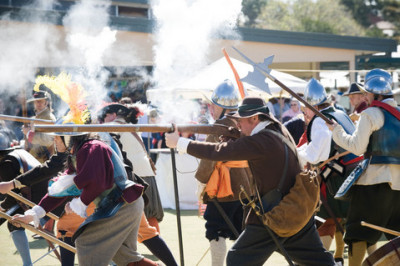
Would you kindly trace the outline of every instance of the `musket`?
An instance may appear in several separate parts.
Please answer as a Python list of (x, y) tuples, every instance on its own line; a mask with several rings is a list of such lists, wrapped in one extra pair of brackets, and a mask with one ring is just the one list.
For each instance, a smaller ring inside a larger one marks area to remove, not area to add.
[[(31, 207), (34, 207), (36, 204), (32, 202), (20, 195), (12, 191), (9, 191), (7, 194), (19, 201)], [(56, 215), (50, 212), (46, 213), (46, 216), (57, 221), (59, 220), (59, 217)]]
[(369, 227), (376, 230), (393, 235), (398, 236), (400, 236), (400, 232), (389, 229), (379, 226), (368, 223), (367, 222), (361, 221), (361, 225), (364, 226)]
[[(239, 194), (239, 199), (243, 206), (249, 206), (252, 208), (261, 224), (268, 232), (276, 245), (289, 264), (290, 266), (294, 266), (294, 265), (289, 255), (286, 250), (277, 238), (269, 227), (263, 223), (262, 215), (263, 216), (259, 206), (256, 204), (255, 199), (252, 200), (244, 188), (243, 185), (239, 185), (241, 190)], [(248, 202), (246, 205), (242, 200), (242, 193), (245, 197), (245, 198)]]
[(240, 138), (240, 131), (234, 128), (219, 124), (209, 125), (177, 124), (179, 125), (167, 124), (101, 124), (79, 125), (73, 125), (66, 124), (62, 125), (34, 125), (34, 131), (39, 132), (155, 132), (173, 132), (176, 126), (179, 132), (192, 133), (196, 134), (219, 135), (236, 138)]
[(285, 85), (280, 81), (273, 76), (267, 71), (254, 62), (234, 47), (231, 47), (237, 52), (253, 66), (255, 71), (257, 71), (274, 82), (279, 86), (290, 94), (295, 98), (301, 102), (308, 108), (312, 110), (316, 115), (323, 119), (326, 123), (330, 124), (334, 123), (330, 120), (313, 106), (311, 105), (301, 97)]
[(27, 123), (44, 124), (54, 124), (54, 121), (41, 119), (29, 118), (17, 116), (4, 115), (0, 115), (0, 120), (14, 121), (18, 122)]
[(75, 248), (60, 240), (55, 237), (40, 230), (28, 224), (21, 222), (22, 221), (13, 220), (12, 217), (3, 212), (0, 211), (0, 217), (5, 219), (15, 225), (18, 225), (37, 234), (50, 241), (74, 253), (76, 253), (76, 249)]

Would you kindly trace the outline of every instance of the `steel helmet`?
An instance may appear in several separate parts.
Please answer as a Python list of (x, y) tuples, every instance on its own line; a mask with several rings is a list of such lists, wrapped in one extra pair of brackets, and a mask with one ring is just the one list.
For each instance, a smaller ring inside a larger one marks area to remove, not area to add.
[(327, 93), (321, 83), (316, 80), (317, 79), (312, 78), (308, 83), (306, 86), (304, 93), (304, 98), (310, 105), (315, 106), (319, 105), (327, 101), (328, 99)]
[(393, 95), (392, 91), (391, 84), (388, 80), (381, 76), (377, 76), (371, 78), (365, 83), (364, 90), (371, 93), (375, 94), (384, 95)]
[(393, 84), (393, 80), (390, 74), (386, 71), (382, 69), (373, 69), (366, 74), (364, 83), (366, 83), (371, 79), (375, 77), (382, 77), (388, 82), (391, 84)]
[(225, 109), (237, 109), (239, 101), (239, 93), (230, 80), (226, 79), (226, 80), (217, 86), (214, 90), (211, 99), (212, 103)]

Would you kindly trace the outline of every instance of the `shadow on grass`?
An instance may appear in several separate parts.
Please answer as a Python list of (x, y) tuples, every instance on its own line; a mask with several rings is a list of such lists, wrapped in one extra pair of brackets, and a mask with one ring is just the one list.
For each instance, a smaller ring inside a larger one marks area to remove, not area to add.
[[(198, 216), (198, 210), (181, 210), (180, 213), (181, 216)], [(164, 209), (164, 212), (174, 215), (176, 215), (176, 210), (170, 209)]]
[(47, 244), (46, 240), (42, 239), (34, 239), (34, 241), (29, 241), (29, 248), (32, 249), (40, 249), (47, 248), (48, 246), (48, 242)]
[(153, 261), (159, 261), (159, 259), (157, 257), (150, 253), (142, 253), (142, 254), (144, 257)]

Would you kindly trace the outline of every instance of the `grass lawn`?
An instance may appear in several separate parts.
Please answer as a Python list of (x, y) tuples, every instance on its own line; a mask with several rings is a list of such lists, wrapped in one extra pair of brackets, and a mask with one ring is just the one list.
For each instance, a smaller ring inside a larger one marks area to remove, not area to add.
[[(181, 219), (183, 239), (184, 259), (184, 264), (189, 266), (200, 265), (202, 266), (211, 265), (211, 260), (208, 241), (205, 237), (205, 230), (204, 226), (205, 220), (197, 215), (197, 211), (181, 211)], [(160, 224), (161, 235), (169, 246), (179, 265), (180, 263), (180, 257), (176, 218), (174, 210), (165, 210), (164, 220)], [(0, 266), (23, 265), (17, 252), (7, 228), (5, 222), (0, 228), (0, 238), (2, 241), (0, 252)], [(32, 233), (28, 231), (28, 238), (30, 243), (32, 262), (38, 259), (47, 252), (47, 243), (43, 240), (36, 240), (31, 237)], [(33, 265), (61, 265), (55, 255), (51, 253)], [(289, 265), (279, 253), (274, 253), (265, 265)], [(150, 259), (157, 260), (148, 250), (143, 244), (138, 244), (138, 251)], [(233, 241), (227, 241), (228, 248), (232, 245)], [(345, 264), (347, 265), (347, 252), (346, 255), (346, 260)], [(334, 249), (334, 242), (331, 248)], [(381, 246), (384, 242), (380, 242)]]

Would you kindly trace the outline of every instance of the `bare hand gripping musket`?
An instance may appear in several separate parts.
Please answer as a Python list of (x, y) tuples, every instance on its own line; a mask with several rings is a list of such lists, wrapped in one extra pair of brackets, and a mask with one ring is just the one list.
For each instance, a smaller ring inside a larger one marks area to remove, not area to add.
[(39, 119), (29, 118), (17, 116), (4, 115), (0, 115), (0, 120), (14, 121), (16, 122), (29, 123), (44, 124), (54, 124), (54, 122), (50, 120)]
[(41, 236), (47, 240), (59, 245), (68, 250), (74, 253), (76, 253), (76, 249), (68, 244), (47, 233), (44, 232), (28, 224), (18, 221), (13, 220), (12, 217), (3, 212), (0, 211), (0, 217), (5, 219), (15, 225), (20, 226), (37, 234)]
[[(101, 124), (81, 125), (77, 125), (66, 124), (62, 125), (35, 125), (34, 130), (37, 132), (155, 132), (174, 132), (175, 126), (171, 124)], [(214, 135), (224, 136), (236, 138), (240, 138), (240, 131), (234, 128), (219, 124), (209, 125), (178, 124), (176, 125), (179, 132)]]
[[(34, 207), (36, 204), (32, 202), (20, 195), (12, 191), (9, 191), (7, 194), (19, 201), (31, 207)], [(56, 215), (50, 212), (46, 213), (46, 216), (57, 221), (59, 220), (59, 217)]]

